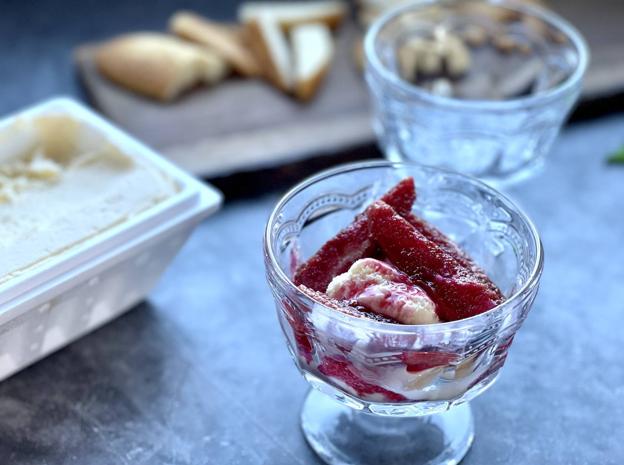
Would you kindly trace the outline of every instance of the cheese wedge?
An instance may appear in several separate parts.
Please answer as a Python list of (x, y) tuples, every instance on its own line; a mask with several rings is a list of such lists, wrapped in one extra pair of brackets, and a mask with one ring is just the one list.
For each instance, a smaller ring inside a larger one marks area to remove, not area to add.
[(251, 20), (256, 18), (261, 14), (268, 13), (272, 15), (281, 27), (287, 30), (300, 24), (321, 22), (332, 28), (338, 27), (346, 16), (347, 11), (346, 4), (341, 1), (319, 1), (293, 2), (284, 1), (280, 2), (250, 2), (242, 4), (238, 11), (238, 17), (240, 21), (246, 23)]
[(245, 23), (250, 44), (265, 76), (268, 80), (278, 88), (286, 92), (290, 92), (293, 85), (293, 70), (291, 52), (287, 39), (279, 24), (271, 13), (263, 12)]
[(318, 23), (300, 25), (292, 28), (291, 33), (291, 39), (294, 61), (294, 93), (300, 99), (306, 101), (315, 95), (328, 71), (334, 54), (334, 45), (330, 30), (325, 24)]
[(169, 28), (172, 32), (180, 37), (204, 46), (213, 51), (226, 61), (236, 72), (244, 76), (256, 76), (260, 74), (260, 68), (253, 55), (240, 38), (231, 27), (215, 22), (194, 13), (185, 11), (180, 11), (173, 15), (169, 23)]

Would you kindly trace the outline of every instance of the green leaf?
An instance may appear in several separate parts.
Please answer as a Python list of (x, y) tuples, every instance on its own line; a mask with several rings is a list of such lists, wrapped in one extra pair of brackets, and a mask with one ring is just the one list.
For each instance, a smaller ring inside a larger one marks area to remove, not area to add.
[(608, 157), (607, 162), (611, 164), (624, 164), (624, 146), (623, 146), (613, 153)]

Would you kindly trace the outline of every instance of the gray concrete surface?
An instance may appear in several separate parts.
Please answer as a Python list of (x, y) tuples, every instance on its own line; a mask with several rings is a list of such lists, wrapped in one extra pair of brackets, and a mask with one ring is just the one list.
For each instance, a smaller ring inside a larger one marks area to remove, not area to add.
[[(232, 203), (199, 227), (149, 299), (123, 317), (0, 384), (0, 464), (306, 464), (319, 462), (305, 444), (298, 428), (298, 412), (308, 387), (291, 363), (274, 314), (272, 298), (264, 280), (261, 247), (262, 228), (278, 195), (273, 195)], [(545, 246), (546, 261), (541, 290), (531, 314), (516, 338), (498, 383), (473, 403), (477, 425), (477, 440), (463, 464), (617, 464), (624, 458), (624, 365), (622, 361), (624, 310), (624, 250), (624, 168), (603, 164), (604, 155), (624, 140), (624, 115), (569, 127), (558, 142), (545, 170), (539, 176), (509, 191), (537, 223)]]

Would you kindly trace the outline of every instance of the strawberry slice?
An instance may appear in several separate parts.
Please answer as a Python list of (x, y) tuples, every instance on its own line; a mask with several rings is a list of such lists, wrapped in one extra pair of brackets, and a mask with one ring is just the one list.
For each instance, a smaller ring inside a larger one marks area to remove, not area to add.
[(318, 368), (320, 372), (326, 376), (336, 378), (345, 383), (356, 392), (358, 396), (363, 396), (375, 394), (382, 394), (388, 402), (401, 402), (407, 400), (404, 396), (371, 383), (364, 380), (356, 370), (351, 363), (341, 357), (333, 357), (329, 356), (324, 358)]
[(455, 257), (430, 240), (388, 205), (382, 201), (377, 201), (368, 208), (366, 213), (368, 217), (372, 235), (390, 261), (419, 285), (424, 287), (436, 304), (436, 311), (442, 320), (451, 321), (462, 319), (482, 313), (498, 305), (503, 299), (502, 294), (491, 281), (484, 283), (480, 277), (457, 261)]
[(317, 291), (324, 292), (334, 276), (343, 273), (358, 259), (374, 254), (376, 247), (369, 237), (369, 228), (365, 218), (359, 218), (327, 242), (306, 262), (299, 266), (294, 275), (293, 282), (297, 285), (304, 285), (309, 288)]
[[(377, 246), (370, 238), (368, 221), (365, 215), (358, 215), (353, 223), (324, 244), (309, 260), (298, 267), (293, 278), (295, 285), (303, 285), (316, 291), (325, 292), (330, 281), (336, 276), (348, 270), (353, 263), (359, 259), (375, 255)], [(416, 196), (413, 178), (405, 178), (383, 196), (382, 200), (400, 212), (406, 214), (410, 212)]]
[(475, 278), (484, 284), (490, 287), (493, 292), (500, 293), (499, 298), (503, 297), (499, 290), (492, 282), (484, 271), (451, 240), (439, 230), (421, 218), (410, 212), (406, 215), (401, 215), (425, 237), (434, 243), (444, 251), (451, 256), (462, 266), (467, 270), (472, 273)]
[(454, 243), (445, 235), (432, 225), (428, 223), (423, 219), (410, 212), (406, 215), (401, 215), (424, 236), (429, 240), (433, 242), (446, 252), (455, 258), (456, 261), (466, 268), (470, 269), (476, 267), (473, 261)]
[(311, 363), (314, 351), (314, 347), (311, 336), (312, 330), (308, 327), (300, 310), (288, 299), (284, 298), (282, 302), (286, 317), (293, 333), (298, 354), (308, 363)]
[(407, 177), (402, 180), (379, 199), (391, 206), (402, 216), (409, 214), (416, 199), (415, 183), (412, 177)]
[(406, 351), (401, 354), (401, 358), (406, 365), (406, 370), (409, 372), (414, 373), (432, 368), (445, 366), (459, 359), (460, 358), (456, 354), (440, 352), (430, 352), (422, 351), (418, 352)]

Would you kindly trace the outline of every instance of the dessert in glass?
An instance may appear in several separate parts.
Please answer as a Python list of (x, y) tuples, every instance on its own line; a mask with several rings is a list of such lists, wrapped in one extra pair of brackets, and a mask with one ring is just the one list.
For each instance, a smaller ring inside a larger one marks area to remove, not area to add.
[(319, 174), (299, 184), (280, 200), (270, 217), (263, 240), (267, 277), (276, 302), (278, 318), (296, 365), (313, 388), (307, 396), (300, 418), (306, 440), (322, 459), (331, 464), (401, 463), (458, 463), (474, 441), (473, 420), (468, 402), (495, 382), (514, 336), (524, 320), (536, 296), (543, 263), (542, 245), (534, 225), (510, 200), (478, 180), (440, 169), (416, 164), (384, 162), (353, 163)]
[(515, 182), (533, 174), (542, 164), (564, 121), (579, 95), (589, 56), (585, 41), (575, 28), (553, 12), (520, 2), (485, 0), (457, 0), (435, 1), (424, 0), (408, 3), (385, 14), (371, 25), (365, 38), (366, 78), (374, 109), (376, 130), (381, 147), (388, 158), (394, 161), (412, 161), (450, 169), (498, 184)]

